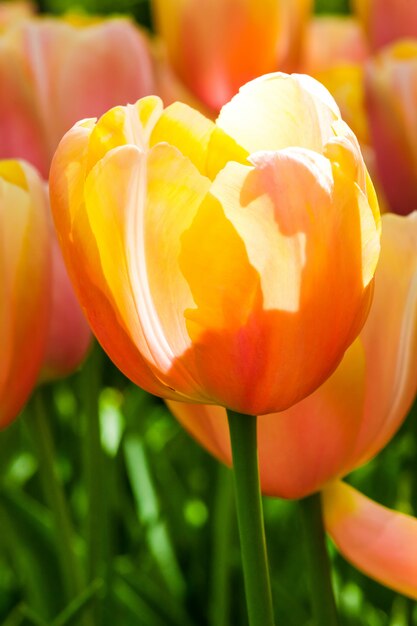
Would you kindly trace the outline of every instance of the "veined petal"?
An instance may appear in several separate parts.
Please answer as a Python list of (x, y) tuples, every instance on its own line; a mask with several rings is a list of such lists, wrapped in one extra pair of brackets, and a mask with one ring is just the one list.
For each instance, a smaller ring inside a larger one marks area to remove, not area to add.
[(329, 485), (323, 492), (323, 499), (325, 526), (341, 553), (356, 567), (369, 576), (400, 593), (417, 599), (417, 519), (391, 510), (376, 503), (346, 484), (340, 482)]

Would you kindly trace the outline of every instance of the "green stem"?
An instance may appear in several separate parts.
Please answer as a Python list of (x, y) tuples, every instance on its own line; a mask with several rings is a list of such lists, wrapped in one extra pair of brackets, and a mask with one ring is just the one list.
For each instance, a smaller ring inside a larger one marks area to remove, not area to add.
[(331, 568), (327, 551), (325, 532), (323, 523), (321, 494), (317, 493), (303, 499), (299, 502), (307, 552), (307, 560), (308, 564), (310, 596), (314, 619), (317, 626), (338, 626), (339, 622), (337, 612), (331, 577)]
[[(87, 546), (87, 574), (89, 583), (103, 575), (105, 558), (106, 560), (105, 545), (106, 524), (108, 519), (105, 505), (106, 499), (103, 489), (105, 482), (104, 478), (105, 458), (101, 443), (99, 412), (99, 399), (102, 364), (102, 355), (98, 345), (94, 345), (81, 373), (82, 379), (85, 419), (85, 439), (84, 456), (88, 509), (86, 522)], [(92, 603), (95, 616), (95, 623), (100, 623), (101, 619), (99, 613), (99, 603), (97, 599)]]
[(222, 464), (218, 464), (217, 481), (213, 513), (213, 517), (211, 576), (210, 625), (215, 626), (227, 626), (230, 622), (230, 607), (231, 593), (230, 586), (232, 539), (232, 529), (234, 520), (233, 491), (232, 472)]
[(253, 416), (240, 414), (227, 410), (232, 450), (238, 522), (240, 539), (246, 598), (250, 626), (273, 626), (274, 622), (264, 528), (259, 476), (257, 446), (257, 418)]
[(74, 550), (74, 534), (62, 485), (56, 469), (54, 448), (50, 429), (42, 395), (42, 391), (40, 388), (36, 393), (34, 399), (34, 413), (27, 422), (31, 430), (31, 433), (38, 451), (39, 471), (45, 498), (53, 516), (57, 550), (64, 584), (67, 594), (67, 599), (71, 599), (82, 591), (81, 578), (79, 566)]

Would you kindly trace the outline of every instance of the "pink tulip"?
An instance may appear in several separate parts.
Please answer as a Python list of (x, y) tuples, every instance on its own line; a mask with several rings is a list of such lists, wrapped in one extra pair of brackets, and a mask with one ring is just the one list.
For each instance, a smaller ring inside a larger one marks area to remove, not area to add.
[(366, 98), (371, 137), (374, 148), (379, 178), (387, 199), (390, 210), (403, 215), (417, 209), (417, 47), (416, 41), (403, 41), (385, 49), (368, 63), (365, 76)]
[(370, 42), (373, 49), (378, 49), (386, 45), (399, 39), (410, 37), (417, 38), (417, 3), (413, 0), (354, 0), (353, 4), (355, 12), (361, 20)]
[(154, 91), (152, 64), (148, 44), (144, 35), (127, 19), (73, 21), (56, 18), (34, 18), (20, 23), (0, 34), (0, 157), (23, 157), (36, 165), (43, 175), (47, 176), (50, 160), (61, 137), (77, 120), (90, 116), (99, 116), (112, 106), (131, 102)]
[(55, 235), (51, 229), (52, 261), (51, 304), (50, 317), (45, 354), (43, 361), (41, 376), (42, 380), (48, 380), (68, 375), (78, 367), (85, 357), (91, 341), (91, 332), (73, 291)]

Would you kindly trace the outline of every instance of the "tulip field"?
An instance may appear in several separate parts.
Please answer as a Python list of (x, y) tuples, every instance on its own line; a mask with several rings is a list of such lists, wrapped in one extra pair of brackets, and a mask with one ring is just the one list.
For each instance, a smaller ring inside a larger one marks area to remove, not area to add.
[(413, 0), (42, 0), (0, 0), (0, 625), (9, 626), (417, 626), (417, 2)]

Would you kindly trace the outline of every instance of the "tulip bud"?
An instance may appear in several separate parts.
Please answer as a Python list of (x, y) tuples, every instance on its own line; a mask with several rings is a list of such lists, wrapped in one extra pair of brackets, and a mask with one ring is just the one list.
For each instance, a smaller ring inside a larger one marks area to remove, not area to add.
[(46, 196), (43, 183), (35, 171), (27, 163), (15, 161), (0, 161), (0, 219), (1, 223), (0, 272), (0, 326), (2, 353), (0, 365), (0, 427), (6, 426), (18, 413), (28, 398), (36, 382), (42, 363), (47, 338), (50, 301), (50, 227)]
[(131, 106), (112, 109), (97, 122), (88, 119), (74, 126), (62, 141), (53, 161), (50, 185), (53, 214), (69, 272), (92, 329), (111, 358), (135, 382), (152, 393), (172, 399), (221, 404), (241, 413), (260, 414), (284, 409), (313, 391), (334, 369), (360, 329), (368, 312), (379, 249), (379, 210), (355, 137), (341, 120), (335, 102), (320, 84), (306, 76), (275, 74), (250, 82), (221, 112), (216, 124), (179, 102), (164, 110), (158, 97), (146, 98)]

